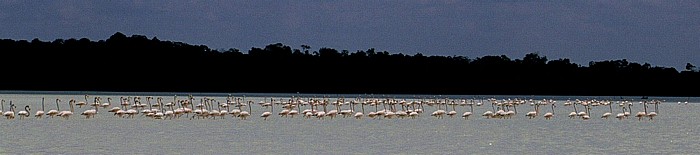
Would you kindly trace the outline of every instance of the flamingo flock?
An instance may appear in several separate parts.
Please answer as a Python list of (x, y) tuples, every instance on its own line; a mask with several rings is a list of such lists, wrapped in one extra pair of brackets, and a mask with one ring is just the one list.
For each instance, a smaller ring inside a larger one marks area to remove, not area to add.
[[(510, 119), (519, 115), (526, 117), (530, 119), (535, 119), (540, 116), (547, 120), (553, 119), (558, 115), (564, 115), (571, 119), (589, 120), (593, 118), (594, 107), (602, 107), (600, 119), (606, 119), (614, 117), (621, 121), (629, 118), (634, 105), (632, 101), (592, 100), (567, 100), (562, 104), (566, 107), (571, 107), (571, 113), (555, 113), (556, 101), (549, 99), (536, 100), (532, 99), (497, 99), (493, 98), (485, 99), (453, 99), (445, 98), (399, 99), (388, 97), (375, 98), (371, 97), (358, 97), (347, 99), (343, 97), (332, 98), (328, 97), (305, 97), (293, 96), (285, 98), (265, 97), (259, 101), (248, 99), (244, 96), (236, 97), (229, 95), (224, 100), (208, 97), (195, 97), (191, 95), (178, 99), (176, 95), (167, 100), (163, 97), (139, 96), (121, 96), (113, 105), (113, 98), (96, 96), (84, 95), (81, 102), (75, 99), (55, 98), (55, 107), (49, 106), (46, 112), (45, 98), (41, 98), (41, 109), (36, 111), (34, 115), (36, 119), (53, 118), (57, 116), (64, 119), (70, 119), (76, 109), (83, 111), (79, 114), (86, 119), (95, 119), (99, 117), (112, 117), (128, 119), (141, 118), (147, 118), (164, 120), (181, 119), (197, 120), (202, 119), (223, 119), (230, 117), (246, 120), (253, 115), (253, 106), (259, 106), (263, 111), (259, 115), (262, 120), (267, 121), (275, 117), (292, 119), (290, 118), (316, 119), (320, 120), (341, 118), (370, 119), (414, 119), (420, 117), (424, 111), (432, 110), (429, 116), (439, 119), (452, 118), (461, 112), (463, 120), (468, 120), (478, 110), (483, 110), (482, 117), (486, 119)], [(24, 104), (24, 110), (16, 112), (17, 104), (10, 99), (7, 112), (5, 105), (6, 100), (2, 99), (0, 103), (1, 109), (0, 113), (8, 119), (25, 119), (32, 114), (32, 107), (28, 104)], [(658, 100), (644, 100), (639, 102), (639, 111), (634, 116), (640, 121), (645, 118), (652, 120), (659, 115), (658, 106), (662, 102)], [(517, 108), (528, 105), (532, 111), (519, 114)], [(619, 113), (614, 114), (613, 105), (618, 105)], [(476, 110), (474, 106), (483, 107)], [(275, 111), (276, 107), (282, 110)]]

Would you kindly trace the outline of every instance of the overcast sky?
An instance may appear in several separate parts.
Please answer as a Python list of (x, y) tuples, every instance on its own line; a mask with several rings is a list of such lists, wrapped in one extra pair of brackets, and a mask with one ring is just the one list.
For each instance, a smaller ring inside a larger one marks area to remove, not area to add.
[(591, 61), (626, 59), (633, 62), (643, 63), (647, 62), (655, 66), (673, 67), (682, 71), (688, 62), (700, 66), (700, 1), (596, 1), (512, 2), (491, 2), (419, 0), (379, 1), (375, 0), (341, 1), (271, 1), (265, 0), (243, 1), (190, 1), (124, 0), (110, 1), (2, 0), (0, 4), (0, 38), (30, 40), (36, 38), (46, 41), (73, 38), (88, 38), (92, 40), (104, 40), (116, 32), (121, 32), (129, 36), (135, 34), (198, 45), (206, 45), (213, 49), (237, 48), (246, 51), (253, 47), (259, 47), (278, 42), (297, 48), (304, 43), (316, 50), (322, 47), (353, 51), (372, 48), (393, 53), (436, 55), (460, 55), (474, 58), (489, 55), (506, 55), (511, 58), (521, 58), (528, 53), (537, 52), (551, 59), (568, 58), (579, 64), (586, 65)]

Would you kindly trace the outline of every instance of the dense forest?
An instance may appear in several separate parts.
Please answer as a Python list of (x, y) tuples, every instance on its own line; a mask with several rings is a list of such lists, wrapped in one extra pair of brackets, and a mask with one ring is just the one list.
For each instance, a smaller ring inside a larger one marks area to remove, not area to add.
[(674, 68), (653, 66), (647, 63), (641, 64), (624, 60), (614, 60), (591, 62), (585, 66), (573, 63), (564, 58), (550, 60), (545, 56), (534, 53), (527, 54), (521, 59), (512, 59), (505, 55), (470, 58), (462, 56), (427, 56), (420, 53), (414, 55), (398, 54), (371, 49), (351, 52), (346, 50), (339, 51), (332, 48), (321, 48), (314, 50), (305, 45), (291, 47), (280, 43), (271, 44), (261, 48), (253, 47), (245, 53), (237, 49), (211, 49), (207, 46), (160, 40), (155, 37), (150, 39), (141, 35), (129, 36), (118, 32), (105, 40), (93, 41), (86, 38), (78, 39), (57, 39), (53, 41), (0, 39), (0, 64), (3, 70), (0, 90), (149, 91), (210, 92), (331, 93), (407, 93), (416, 94), (561, 95), (664, 96), (700, 96), (697, 90), (700, 77), (696, 66), (688, 63), (686, 68), (680, 72)]

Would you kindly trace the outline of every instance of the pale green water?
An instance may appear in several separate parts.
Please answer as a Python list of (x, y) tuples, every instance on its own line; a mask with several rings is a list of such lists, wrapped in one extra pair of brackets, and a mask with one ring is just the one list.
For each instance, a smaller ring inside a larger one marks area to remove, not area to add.
[[(371, 119), (367, 117), (359, 120), (351, 118), (324, 119), (284, 118), (275, 115), (281, 108), (275, 107), (274, 115), (265, 121), (258, 116), (267, 109), (253, 104), (252, 116), (247, 121), (236, 118), (193, 120), (185, 118), (170, 120), (156, 120), (141, 116), (131, 119), (118, 118), (103, 110), (93, 119), (86, 119), (78, 115), (89, 107), (77, 108), (70, 119), (50, 118), (37, 119), (33, 117), (12, 120), (0, 119), (0, 154), (212, 154), (413, 154), (585, 154), (699, 154), (700, 137), (697, 133), (699, 122), (697, 98), (690, 98), (690, 105), (678, 105), (677, 101), (684, 101), (689, 98), (650, 98), (667, 100), (659, 106), (659, 114), (652, 122), (647, 119), (640, 121), (633, 117), (625, 120), (609, 119), (600, 119), (601, 114), (608, 111), (608, 106), (593, 107), (591, 120), (570, 119), (565, 115), (574, 110), (569, 106), (564, 106), (559, 101), (553, 120), (546, 120), (540, 116), (534, 119), (528, 119), (524, 116), (527, 111), (532, 111), (533, 107), (525, 105), (518, 106), (519, 113), (511, 119), (485, 119), (479, 115), (487, 110), (491, 110), (491, 106), (474, 106), (474, 115), (467, 121), (460, 117), (440, 119), (428, 116), (436, 107), (425, 106), (425, 111), (418, 119)], [(21, 111), (25, 105), (32, 105), (32, 114), (41, 108), (41, 96), (46, 98), (46, 110), (55, 109), (54, 99), (59, 98), (65, 100), (61, 105), (62, 110), (68, 109), (65, 101), (74, 98), (82, 102), (84, 92), (31, 92), (36, 94), (6, 92), (0, 95), (1, 99), (12, 100)], [(165, 93), (138, 94), (130, 93), (104, 93), (86, 92), (92, 96), (119, 98), (125, 96), (165, 95), (165, 102), (173, 101), (171, 94)], [(249, 94), (247, 99), (260, 100), (257, 96), (289, 97), (289, 94)], [(198, 98), (207, 95), (223, 102), (226, 94), (194, 94)], [(558, 100), (595, 98), (591, 97), (547, 96)], [(458, 106), (457, 110), (459, 116), (470, 108)], [(635, 104), (632, 114), (642, 110), (640, 105)], [(449, 96), (453, 98), (472, 98), (472, 96)], [(375, 108), (367, 106), (365, 115)], [(549, 108), (543, 108), (541, 113), (550, 112)], [(618, 106), (613, 106), (614, 113), (619, 112)], [(399, 97), (412, 98), (413, 94)], [(7, 101), (4, 110), (9, 110)], [(507, 96), (495, 96), (500, 99)], [(616, 97), (599, 97), (604, 98), (620, 98)], [(112, 105), (117, 105), (114, 99)]]

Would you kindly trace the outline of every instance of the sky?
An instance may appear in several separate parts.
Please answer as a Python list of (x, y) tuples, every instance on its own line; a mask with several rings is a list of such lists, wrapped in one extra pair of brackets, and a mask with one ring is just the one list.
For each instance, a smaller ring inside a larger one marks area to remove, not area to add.
[(307, 0), (281, 1), (263, 0), (244, 1), (240, 0), (205, 1), (121, 0), (114, 1), (54, 0), (2, 0), (0, 4), (0, 38), (51, 41), (56, 39), (83, 38), (94, 40), (105, 40), (118, 31), (128, 35), (144, 35), (150, 38), (156, 37), (162, 40), (178, 41), (196, 45), (205, 45), (213, 49), (237, 48), (243, 51), (276, 43), (282, 43), (296, 49), (305, 44), (316, 50), (322, 47), (353, 51), (372, 49), (394, 53), (452, 56), (481, 57), (489, 55), (505, 55), (513, 59), (521, 59), (528, 53), (536, 52), (551, 59), (567, 58), (578, 64), (585, 66), (591, 61), (628, 59), (628, 61), (684, 70), (687, 62), (700, 66), (700, 1), (654, 1), (650, 0), (626, 1), (555, 1), (551, 2), (511, 1), (407, 0), (383, 0), (329, 1)]

